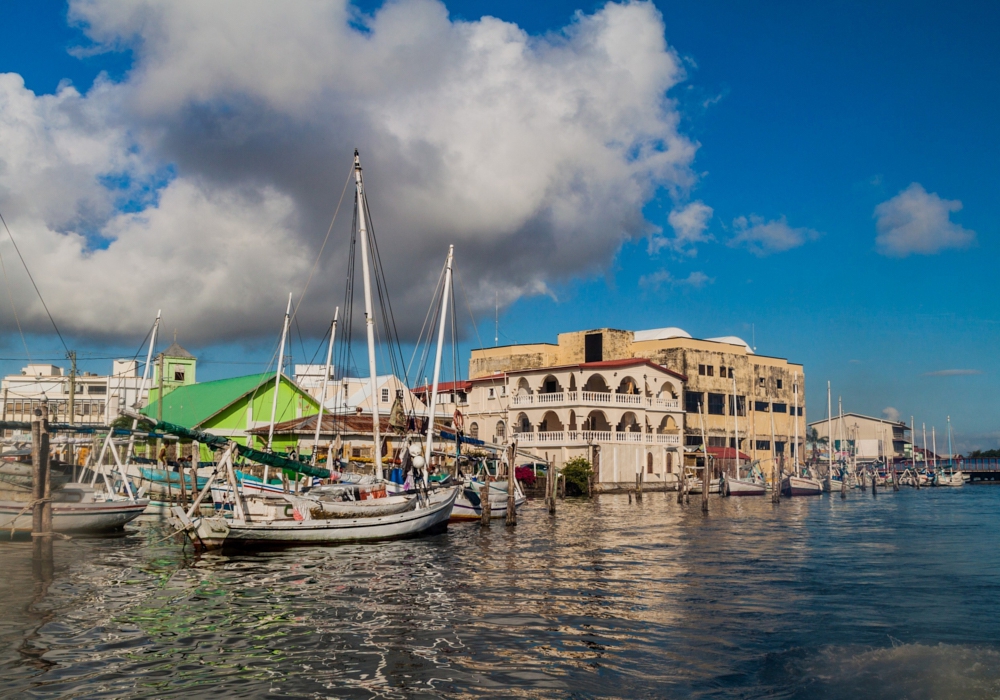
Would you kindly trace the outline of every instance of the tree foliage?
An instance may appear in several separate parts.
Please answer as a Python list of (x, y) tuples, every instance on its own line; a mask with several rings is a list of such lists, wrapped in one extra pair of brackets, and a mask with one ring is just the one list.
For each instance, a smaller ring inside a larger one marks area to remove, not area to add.
[(590, 478), (593, 473), (591, 463), (586, 459), (582, 457), (577, 457), (567, 461), (562, 468), (561, 471), (565, 479), (567, 496), (587, 496), (589, 491), (588, 486)]

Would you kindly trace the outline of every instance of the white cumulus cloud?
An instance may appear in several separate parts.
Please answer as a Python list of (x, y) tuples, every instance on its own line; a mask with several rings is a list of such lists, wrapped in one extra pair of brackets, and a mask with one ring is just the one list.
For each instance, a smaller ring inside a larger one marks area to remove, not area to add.
[[(84, 51), (131, 49), (135, 64), (120, 83), (102, 79), (82, 93), (69, 86), (55, 95), (34, 95), (17, 75), (0, 76), (0, 205), (59, 323), (68, 332), (117, 339), (144, 333), (157, 309), (193, 343), (256, 337), (275, 333), (287, 293), (301, 290), (348, 175), (354, 147), (360, 148), (374, 224), (402, 333), (418, 329), (449, 243), (456, 244), (456, 263), (474, 308), (546, 290), (551, 283), (604, 269), (623, 241), (650, 235), (641, 208), (662, 188), (684, 202), (696, 178), (691, 168), (697, 145), (679, 130), (680, 116), (668, 92), (685, 77), (680, 58), (665, 40), (663, 19), (651, 3), (608, 4), (592, 14), (578, 14), (565, 29), (537, 38), (497, 18), (453, 22), (443, 4), (432, 0), (397, 0), (367, 16), (344, 0), (276, 4), (238, 0), (119, 3), (109, 0), (73, 0), (68, 14), (95, 43)], [(321, 332), (344, 292), (351, 190), (300, 314), (304, 332)], [(26, 283), (13, 279), (17, 305), (30, 330), (47, 332), (45, 316)], [(697, 237), (695, 209), (685, 235)]]
[(638, 281), (638, 285), (642, 288), (657, 291), (665, 287), (690, 287), (699, 289), (715, 281), (702, 271), (693, 271), (686, 277), (677, 279), (669, 271), (662, 269), (649, 274), (641, 276)]
[(713, 214), (713, 209), (699, 200), (673, 209), (668, 216), (668, 222), (674, 232), (674, 236), (670, 237), (659, 235), (652, 237), (650, 243), (650, 252), (656, 253), (663, 248), (669, 248), (678, 253), (695, 256), (698, 245), (711, 239), (707, 232), (708, 223)]
[(877, 233), (876, 246), (880, 254), (896, 257), (903, 257), (913, 254), (932, 255), (946, 249), (956, 249), (967, 248), (975, 243), (976, 233), (950, 221), (950, 214), (962, 209), (962, 201), (942, 199), (937, 193), (929, 193), (918, 183), (913, 183), (894, 197), (876, 206), (874, 213)]
[(735, 233), (728, 243), (732, 246), (745, 247), (755, 255), (764, 256), (774, 253), (786, 251), (803, 245), (808, 241), (816, 240), (821, 234), (813, 229), (805, 228), (796, 228), (789, 225), (785, 217), (769, 221), (757, 215), (750, 215), (749, 217), (741, 216), (734, 220), (733, 225)]
[(882, 410), (882, 417), (889, 421), (896, 422), (900, 421), (900, 412), (894, 407), (889, 406)]

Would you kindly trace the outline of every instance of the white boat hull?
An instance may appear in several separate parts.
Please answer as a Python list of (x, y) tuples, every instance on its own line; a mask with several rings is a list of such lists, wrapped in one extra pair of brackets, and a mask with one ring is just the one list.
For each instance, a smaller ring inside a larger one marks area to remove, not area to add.
[(329, 544), (373, 541), (411, 537), (447, 524), (459, 491), (457, 487), (442, 493), (432, 494), (429, 505), (419, 509), (387, 516), (348, 519), (300, 520), (289, 519), (253, 521), (231, 521), (223, 517), (198, 518), (193, 521), (191, 536), (206, 546), (269, 544)]
[(937, 476), (935, 480), (935, 486), (954, 487), (964, 486), (965, 480), (963, 473), (959, 471), (957, 471), (950, 474), (945, 473)]
[[(481, 502), (478, 493), (474, 491), (475, 499), (471, 498), (464, 488), (457, 498), (450, 520), (455, 522), (462, 521), (476, 521), (481, 520), (482, 514)], [(506, 518), (507, 508), (507, 493), (497, 493), (491, 489), (490, 496), (490, 519)], [(515, 498), (515, 510), (519, 509), (527, 500), (525, 496), (517, 494)]]
[[(91, 533), (95, 534), (120, 530), (127, 524), (142, 514), (148, 504), (148, 500), (140, 499), (135, 502), (128, 500), (87, 503), (54, 503), (52, 507), (53, 531), (61, 533)], [(17, 533), (30, 533), (32, 529), (32, 509), (22, 512), (26, 504), (9, 501), (0, 501), (0, 531), (10, 531), (12, 527)]]
[[(688, 478), (687, 492), (691, 494), (701, 494), (703, 483), (701, 479)], [(709, 488), (709, 494), (718, 494), (720, 491), (720, 479), (716, 478), (710, 481)]]
[(782, 481), (782, 494), (788, 496), (802, 496), (821, 495), (823, 491), (823, 485), (820, 480), (806, 477), (786, 476)]
[(749, 480), (731, 478), (726, 480), (730, 496), (735, 496), (739, 497), (746, 496), (762, 496), (766, 494), (766, 487), (764, 484)]

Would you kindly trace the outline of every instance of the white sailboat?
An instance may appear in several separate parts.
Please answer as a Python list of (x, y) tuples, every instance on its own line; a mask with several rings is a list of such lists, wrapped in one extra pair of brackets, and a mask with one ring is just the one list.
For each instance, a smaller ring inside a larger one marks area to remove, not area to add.
[(954, 463), (952, 447), (952, 431), (950, 421), (950, 416), (947, 417), (948, 440), (948, 447), (949, 453), (948, 466), (939, 472), (936, 469), (936, 476), (935, 485), (939, 486), (954, 487), (963, 486), (965, 483), (964, 475), (960, 470), (955, 468)]
[[(798, 425), (797, 417), (798, 409), (797, 374), (794, 386), (794, 409), (796, 416), (795, 424), (796, 430), (796, 437), (795, 450), (793, 450), (793, 458), (792, 473), (784, 477), (782, 481), (782, 493), (790, 497), (821, 495), (825, 486), (821, 480), (810, 475), (804, 467), (799, 466), (797, 456), (798, 437), (797, 433)], [(772, 412), (771, 417), (772, 447), (774, 443), (774, 421)]]
[(738, 404), (735, 375), (733, 376), (732, 387), (732, 401), (734, 420), (735, 452), (735, 460), (734, 477), (725, 479), (725, 489), (730, 496), (762, 496), (766, 494), (766, 484), (759, 470), (752, 467), (741, 477), (740, 443), (738, 417)]

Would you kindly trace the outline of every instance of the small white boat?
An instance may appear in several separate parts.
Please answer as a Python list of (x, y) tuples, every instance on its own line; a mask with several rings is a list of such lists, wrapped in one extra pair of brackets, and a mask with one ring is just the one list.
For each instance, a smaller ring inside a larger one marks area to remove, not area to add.
[(748, 478), (732, 478), (725, 480), (730, 496), (762, 496), (766, 494), (766, 485), (762, 482)]
[[(119, 530), (143, 513), (149, 501), (145, 499), (110, 498), (86, 484), (69, 483), (53, 491), (52, 517), (53, 531), (61, 533), (86, 533), (97, 534)], [(14, 532), (30, 533), (32, 528), (32, 510), (24, 508), (29, 501), (0, 500), (0, 531), (9, 531), (13, 528)]]
[(313, 519), (376, 517), (406, 512), (416, 508), (418, 501), (417, 496), (391, 496), (360, 500), (349, 500), (286, 495), (284, 499), (294, 504), (298, 512), (308, 508)]
[[(311, 513), (297, 512), (291, 503), (275, 503), (276, 499), (248, 499), (252, 511), (263, 511), (262, 515), (249, 514), (247, 518), (230, 520), (222, 516), (188, 518), (182, 508), (174, 507), (173, 513), (182, 523), (193, 541), (210, 548), (226, 545), (278, 544), (329, 544), (385, 540), (416, 536), (446, 525), (459, 492), (459, 486), (430, 494), (427, 503), (406, 512), (375, 517), (337, 518), (314, 519)], [(287, 516), (290, 507), (291, 517)]]
[[(482, 483), (471, 479), (465, 485), (457, 497), (450, 521), (466, 521), (481, 520), (482, 513), (480, 489), (482, 488)], [(490, 519), (506, 518), (508, 500), (506, 482), (491, 482), (489, 494), (490, 512)], [(515, 495), (515, 510), (519, 509), (528, 499), (516, 488)]]
[[(702, 479), (694, 477), (688, 477), (687, 482), (687, 492), (691, 494), (701, 494), (703, 484)], [(720, 487), (721, 479), (715, 478), (710, 480), (709, 489), (709, 494), (718, 494), (720, 491)]]
[(965, 483), (965, 479), (963, 473), (958, 470), (939, 471), (935, 476), (934, 486), (953, 487), (963, 486)]
[(821, 481), (815, 478), (789, 475), (782, 478), (781, 494), (788, 496), (804, 496), (821, 495), (823, 491), (823, 485)]

